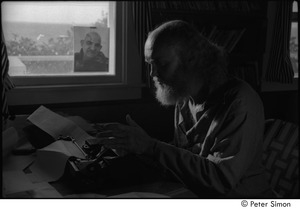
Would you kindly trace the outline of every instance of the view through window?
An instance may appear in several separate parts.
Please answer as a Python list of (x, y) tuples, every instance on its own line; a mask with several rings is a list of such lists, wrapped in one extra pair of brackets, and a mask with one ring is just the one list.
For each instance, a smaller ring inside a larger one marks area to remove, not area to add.
[(112, 61), (112, 53), (110, 49), (111, 43), (111, 27), (110, 18), (112, 11), (109, 2), (98, 1), (89, 2), (12, 2), (2, 2), (1, 9), (3, 31), (10, 63), (10, 68), (9, 72), (10, 76), (40, 76), (57, 75), (72, 76), (89, 74), (114, 73)]
[(293, 6), (292, 23), (291, 28), (290, 47), (290, 56), (294, 72), (294, 77), (298, 78), (298, 17), (298, 5), (297, 1), (295, 1), (293, 2)]

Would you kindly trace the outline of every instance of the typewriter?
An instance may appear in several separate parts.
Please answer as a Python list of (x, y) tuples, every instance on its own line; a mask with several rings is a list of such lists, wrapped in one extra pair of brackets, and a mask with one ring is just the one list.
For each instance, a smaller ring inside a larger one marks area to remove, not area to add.
[(99, 144), (90, 144), (86, 139), (82, 146), (76, 143), (75, 139), (69, 136), (64, 137), (60, 136), (57, 140), (62, 140), (71, 141), (75, 144), (85, 157), (84, 159), (75, 157), (70, 157), (68, 160), (65, 173), (70, 177), (72, 182), (76, 181), (76, 187), (81, 189), (86, 189), (90, 190), (95, 189), (101, 186), (104, 182), (106, 178), (106, 169), (110, 166), (114, 159), (120, 157), (112, 150), (106, 148)]

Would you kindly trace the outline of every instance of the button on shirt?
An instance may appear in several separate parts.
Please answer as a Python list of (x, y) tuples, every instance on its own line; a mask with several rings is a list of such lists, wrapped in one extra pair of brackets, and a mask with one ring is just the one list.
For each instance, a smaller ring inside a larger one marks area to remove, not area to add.
[(213, 92), (203, 104), (197, 104), (190, 98), (183, 102), (177, 104), (175, 108), (175, 135), (173, 145), (162, 142), (158, 142), (154, 148), (154, 156), (159, 163), (173, 174), (190, 189), (200, 197), (232, 197), (236, 198), (243, 197), (269, 197), (271, 191), (265, 177), (264, 169), (261, 163), (263, 143), (264, 119), (264, 114), (263, 105), (258, 95), (248, 84), (241, 80), (234, 78)]

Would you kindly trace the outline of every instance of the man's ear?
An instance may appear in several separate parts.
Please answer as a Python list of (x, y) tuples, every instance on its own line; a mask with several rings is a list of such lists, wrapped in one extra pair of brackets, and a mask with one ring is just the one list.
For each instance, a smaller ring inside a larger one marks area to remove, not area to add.
[(197, 57), (195, 53), (189, 52), (191, 53), (187, 55), (188, 57), (188, 64), (193, 67), (194, 67), (199, 60), (198, 61), (199, 57)]
[(80, 41), (81, 47), (83, 47), (84, 41), (85, 40), (82, 40)]

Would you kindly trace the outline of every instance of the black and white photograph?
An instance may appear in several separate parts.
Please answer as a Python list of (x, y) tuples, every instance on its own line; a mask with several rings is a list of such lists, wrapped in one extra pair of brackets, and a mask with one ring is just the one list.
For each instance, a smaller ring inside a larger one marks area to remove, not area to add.
[[(108, 58), (108, 47), (107, 43), (109, 43), (109, 37), (108, 30), (91, 27), (74, 26), (74, 72), (107, 72), (108, 70), (109, 59)], [(104, 54), (103, 47), (103, 42), (105, 45), (105, 52)]]
[[(126, 207), (185, 207), (232, 208), (259, 207), (296, 208), (300, 207), (299, 196), (298, 40), (298, 0), (278, 1), (227, 1), (2, 1), (1, 6), (2, 138), (2, 200), (29, 199), (34, 203), (37, 199), (64, 200), (96, 200), (100, 207)], [(94, 207), (96, 202), (86, 201), (83, 207)], [(78, 203), (71, 206), (75, 209), (83, 206)], [(107, 201), (110, 205), (101, 205)]]

